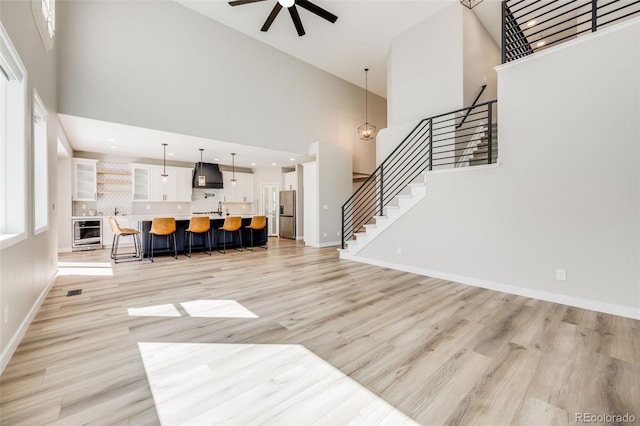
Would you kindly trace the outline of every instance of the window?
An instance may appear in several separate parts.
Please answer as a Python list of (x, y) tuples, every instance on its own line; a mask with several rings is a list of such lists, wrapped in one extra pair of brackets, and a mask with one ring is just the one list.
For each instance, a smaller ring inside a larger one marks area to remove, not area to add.
[(33, 105), (33, 166), (34, 198), (33, 202), (34, 212), (34, 234), (38, 234), (48, 229), (48, 207), (49, 203), (48, 184), (48, 151), (47, 128), (47, 109), (38, 94), (34, 88)]
[(0, 181), (0, 248), (4, 248), (26, 238), (26, 131), (26, 125), (27, 73), (1, 22), (0, 24), (0, 125)]
[(53, 49), (55, 29), (55, 0), (32, 0), (32, 9), (37, 26), (46, 50), (47, 51)]

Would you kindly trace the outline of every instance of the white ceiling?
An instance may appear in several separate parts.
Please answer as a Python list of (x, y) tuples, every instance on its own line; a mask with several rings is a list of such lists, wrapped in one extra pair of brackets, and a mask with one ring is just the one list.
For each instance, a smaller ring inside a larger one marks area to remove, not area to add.
[(456, 0), (310, 0), (315, 4), (338, 16), (338, 20), (333, 24), (297, 6), (306, 34), (299, 38), (289, 14), (283, 7), (268, 32), (260, 32), (261, 27), (278, 0), (270, 0), (233, 7), (223, 0), (173, 0), (191, 9), (258, 40), (361, 87), (365, 86), (364, 68), (369, 67), (368, 86), (370, 91), (386, 98), (387, 90), (387, 54), (392, 40), (398, 36)]
[[(312, 0), (312, 2), (338, 16), (337, 22), (332, 24), (300, 7), (298, 8), (306, 33), (303, 37), (298, 37), (289, 14), (283, 9), (267, 33), (259, 31), (277, 0), (270, 0), (233, 7), (223, 0), (174, 0), (182, 5), (343, 79), (361, 87), (365, 85), (364, 67), (369, 67), (368, 86), (370, 91), (387, 98), (387, 54), (393, 39), (457, 0)], [(168, 159), (193, 163), (199, 159), (199, 148), (205, 148), (204, 161), (230, 165), (231, 152), (237, 152), (236, 165), (243, 167), (279, 166), (284, 168), (311, 158), (296, 154), (159, 131), (65, 115), (59, 116), (73, 150), (149, 159), (162, 159), (162, 141), (168, 143), (167, 152), (173, 153)], [(485, 0), (473, 9), (493, 36), (500, 39), (495, 27), (499, 29), (500, 0)]]
[(60, 121), (74, 150), (145, 159), (163, 159), (163, 143), (167, 143), (167, 160), (194, 163), (200, 160), (199, 148), (204, 148), (203, 157), (204, 162), (232, 165), (231, 153), (236, 152), (235, 165), (239, 167), (292, 167), (296, 164), (314, 160), (310, 156), (196, 137), (137, 127), (60, 114)]

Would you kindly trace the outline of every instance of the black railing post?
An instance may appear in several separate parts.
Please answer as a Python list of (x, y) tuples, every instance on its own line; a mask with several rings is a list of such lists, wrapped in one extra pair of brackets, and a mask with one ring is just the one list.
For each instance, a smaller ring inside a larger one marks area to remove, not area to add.
[(344, 230), (345, 232), (345, 206), (343, 205), (341, 209), (342, 211), (342, 220), (341, 239), (341, 246), (343, 250), (345, 247)]
[(428, 144), (429, 148), (428, 150), (429, 154), (429, 161), (428, 168), (430, 172), (433, 168), (433, 118), (429, 118), (429, 140)]
[(592, 12), (591, 15), (591, 28), (592, 32), (598, 31), (597, 30), (597, 0), (592, 0), (591, 3)]
[(505, 26), (506, 22), (505, 18), (506, 8), (506, 0), (501, 1), (501, 62), (502, 64), (506, 63), (506, 41), (505, 30), (506, 32)]
[(379, 215), (383, 217), (384, 199), (384, 187), (383, 168), (381, 163), (380, 172), (380, 202)]
[(488, 117), (488, 164), (492, 164), (492, 146), (493, 142), (492, 121), (492, 111), (493, 103), (490, 103), (487, 105), (488, 111), (487, 113)]

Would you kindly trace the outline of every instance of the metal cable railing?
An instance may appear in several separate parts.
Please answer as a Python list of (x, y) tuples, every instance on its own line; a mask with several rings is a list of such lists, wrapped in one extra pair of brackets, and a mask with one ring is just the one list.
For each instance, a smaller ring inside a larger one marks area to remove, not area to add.
[(495, 134), (495, 125), (497, 117), (497, 101), (494, 100), (421, 120), (407, 136), (363, 183), (345, 203), (342, 207), (342, 246), (367, 224), (372, 222), (375, 215), (383, 216), (385, 207), (411, 183), (427, 170), (488, 164), (494, 163), (497, 159), (497, 138)]
[(504, 0), (502, 4), (502, 62), (504, 63), (527, 56), (543, 49), (577, 38), (582, 35), (630, 18), (640, 16), (640, 0), (570, 0), (566, 1), (558, 0)]

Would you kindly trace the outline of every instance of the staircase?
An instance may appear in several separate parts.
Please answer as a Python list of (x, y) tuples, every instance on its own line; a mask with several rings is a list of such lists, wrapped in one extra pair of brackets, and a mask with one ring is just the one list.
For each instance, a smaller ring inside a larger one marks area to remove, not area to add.
[(355, 255), (371, 241), (379, 235), (398, 219), (425, 197), (426, 193), (426, 174), (422, 173), (415, 181), (407, 185), (404, 191), (396, 196), (388, 205), (384, 207), (383, 215), (374, 215), (369, 222), (362, 225), (354, 234), (354, 238), (346, 242), (345, 248), (339, 249), (341, 258), (348, 259)]
[(419, 202), (426, 194), (426, 171), (457, 167), (466, 167), (494, 163), (497, 159), (497, 144), (496, 101), (491, 101), (425, 119), (421, 121), (367, 179), (342, 207), (342, 247), (340, 251), (341, 258), (352, 257), (384, 231), (394, 222)]

